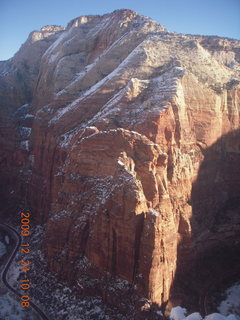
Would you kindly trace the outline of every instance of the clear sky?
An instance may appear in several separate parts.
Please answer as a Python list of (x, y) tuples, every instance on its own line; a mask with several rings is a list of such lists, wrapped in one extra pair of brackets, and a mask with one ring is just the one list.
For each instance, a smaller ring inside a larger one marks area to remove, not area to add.
[(223, 36), (238, 39), (240, 39), (240, 0), (83, 0), (0, 0), (0, 60), (10, 59), (26, 39), (31, 31), (40, 29), (42, 26), (54, 24), (65, 26), (72, 19), (81, 15), (94, 14), (102, 14), (111, 12), (117, 9), (131, 9), (149, 17), (165, 26), (169, 31), (173, 31), (181, 33), (187, 33)]

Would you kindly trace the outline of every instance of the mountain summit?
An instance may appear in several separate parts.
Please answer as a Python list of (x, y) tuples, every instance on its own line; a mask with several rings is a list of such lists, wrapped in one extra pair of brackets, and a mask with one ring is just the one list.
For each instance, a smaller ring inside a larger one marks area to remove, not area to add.
[(233, 258), (239, 250), (239, 205), (239, 157), (240, 41), (216, 37), (179, 34), (169, 32), (161, 25), (130, 10), (117, 10), (110, 14), (77, 17), (65, 27), (47, 26), (33, 33), (12, 59), (0, 63), (1, 149), (2, 195), (4, 203), (30, 208), (36, 222), (45, 226), (43, 248), (48, 270), (75, 287), (79, 294), (99, 294), (110, 304), (118, 307), (131, 319), (132, 314), (146, 314), (154, 306), (166, 306), (179, 301), (193, 309), (202, 300), (211, 279), (220, 279), (222, 274), (233, 271)]

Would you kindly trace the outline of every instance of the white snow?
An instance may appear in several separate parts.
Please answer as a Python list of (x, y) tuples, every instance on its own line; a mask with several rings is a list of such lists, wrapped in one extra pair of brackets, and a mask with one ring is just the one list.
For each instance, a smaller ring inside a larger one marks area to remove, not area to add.
[(97, 306), (93, 306), (95, 307), (89, 311), (86, 312), (87, 315), (92, 316), (96, 316), (100, 314), (102, 310), (101, 309), (101, 308)]
[(23, 117), (26, 119), (31, 119), (29, 118), (33, 119), (34, 117), (35, 116), (31, 114), (27, 114)]
[(25, 105), (21, 105), (18, 109), (19, 110), (23, 110), (28, 108), (29, 104), (23, 104)]
[[(172, 96), (177, 95), (179, 88), (179, 79), (185, 71), (184, 69), (178, 67), (174, 67), (169, 71), (162, 75), (149, 80), (145, 80), (136, 78), (131, 78), (127, 85), (114, 95), (102, 108), (91, 121), (93, 121), (98, 118), (107, 117), (109, 114), (114, 115), (118, 114), (121, 108), (125, 108), (124, 105), (122, 106), (120, 101), (125, 95), (129, 99), (133, 100), (145, 89), (149, 88), (153, 92), (148, 99), (141, 104), (134, 108), (136, 114), (142, 115), (142, 111), (147, 109), (148, 113), (150, 109), (152, 113), (160, 114), (159, 113), (165, 110), (169, 107), (166, 103), (166, 98), (169, 102)], [(164, 104), (160, 101), (165, 101)], [(128, 93), (130, 96), (128, 97)]]
[(0, 76), (4, 77), (8, 75), (9, 73), (10, 75), (10, 71), (5, 69), (6, 70), (3, 70), (0, 74)]
[(72, 211), (67, 210), (63, 210), (61, 211), (60, 211), (56, 213), (54, 213), (50, 220), (53, 221), (53, 220), (57, 220), (62, 218), (69, 217), (72, 213)]
[(7, 234), (4, 239), (6, 244), (9, 244), (10, 242), (9, 236)]
[(189, 315), (184, 319), (188, 320), (202, 320), (202, 316), (199, 314), (201, 313), (195, 312)]
[(31, 132), (31, 128), (27, 127), (20, 127), (19, 129), (21, 137), (26, 139), (27, 138), (30, 136)]
[(61, 109), (57, 111), (55, 116), (51, 119), (50, 123), (52, 123), (60, 119), (64, 114), (73, 109), (74, 109), (75, 106), (76, 108), (77, 103), (82, 99), (78, 99), (74, 101), (66, 107)]
[(74, 135), (75, 132), (74, 131), (72, 132), (68, 132), (61, 136), (61, 141), (60, 143), (61, 147), (68, 147), (69, 144), (71, 140)]
[(68, 86), (57, 93), (56, 96), (58, 96), (66, 92), (68, 88), (74, 84), (75, 83), (80, 81), (86, 74), (88, 72), (95, 66), (96, 66), (97, 63), (99, 59), (98, 57), (93, 63), (88, 65), (84, 67), (84, 70), (76, 74), (76, 76), (75, 80), (72, 81)]
[(236, 315), (231, 314), (227, 316), (226, 319), (229, 320), (237, 320), (240, 318), (235, 316)]
[(225, 316), (222, 315), (218, 313), (213, 313), (211, 314), (206, 316), (205, 319), (206, 320), (226, 320)]
[[(158, 114), (169, 107), (165, 104), (161, 105), (160, 101), (170, 101), (172, 96), (176, 95), (179, 88), (179, 79), (185, 74), (187, 70), (180, 67), (173, 66), (163, 74), (155, 78), (146, 80), (134, 78), (131, 78), (127, 86), (126, 86), (120, 90), (102, 107), (101, 111), (97, 113), (93, 120), (97, 118), (106, 116), (110, 113), (113, 114), (113, 112), (118, 113), (119, 111), (118, 103), (124, 96), (128, 94), (128, 91), (137, 95), (141, 92), (140, 87), (144, 88), (151, 87), (153, 91), (153, 93), (147, 102), (151, 107), (151, 111)], [(65, 107), (57, 111), (51, 120), (50, 123), (57, 121), (66, 113), (77, 108), (79, 104), (90, 96), (99, 91), (102, 87), (106, 85), (116, 77), (118, 77), (126, 70), (127, 66), (138, 61), (139, 64), (147, 59), (148, 54), (144, 48), (145, 42), (143, 41), (137, 46), (130, 53), (118, 66), (118, 67), (86, 91), (81, 94), (81, 96)], [(77, 77), (68, 87), (69, 87), (83, 78), (89, 70), (93, 68), (100, 59), (96, 59), (93, 63), (85, 67), (85, 70), (79, 73)], [(63, 93), (66, 89), (63, 89), (56, 94), (59, 95)], [(144, 104), (142, 104), (140, 109), (144, 108)]]
[(29, 151), (29, 140), (23, 140), (25, 141), (21, 141), (20, 144), (21, 149), (28, 151)]
[(128, 33), (125, 33), (125, 34), (114, 42), (108, 49), (104, 51), (95, 59), (93, 63), (88, 65), (84, 67), (84, 70), (76, 74), (77, 77), (76, 77), (74, 81), (71, 82), (68, 86), (57, 93), (56, 96), (60, 96), (61, 94), (65, 93), (67, 89), (73, 85), (81, 80), (86, 74), (88, 72), (91, 70), (98, 64), (102, 57), (106, 56), (107, 54), (116, 44), (124, 39)]
[(230, 313), (232, 313), (237, 314), (240, 318), (240, 283), (237, 283), (226, 290), (226, 299), (221, 302), (218, 308), (218, 311), (222, 314), (226, 316)]
[(73, 180), (77, 180), (83, 177), (82, 176), (82, 175), (76, 173), (73, 173), (69, 174), (69, 179), (75, 181)]
[(7, 252), (6, 247), (4, 243), (0, 242), (0, 258), (3, 257), (6, 253)]
[(89, 36), (93, 37), (99, 33), (99, 31), (105, 30), (103, 29), (108, 27), (107, 26), (111, 20), (112, 18), (111, 16), (107, 16), (103, 19), (102, 19), (100, 23), (99, 23), (90, 31)]
[(56, 47), (63, 41), (64, 41), (65, 37), (66, 39), (68, 35), (72, 32), (73, 28), (72, 26), (70, 29), (65, 31), (61, 34), (60, 35), (54, 43), (53, 41), (53, 43), (46, 51), (43, 56), (43, 58), (46, 58), (49, 54), (53, 52)]
[(19, 284), (18, 281), (21, 271), (21, 267), (19, 264), (18, 266), (16, 262), (12, 263), (10, 268), (7, 274), (7, 279), (10, 284), (14, 287), (17, 288)]
[(26, 312), (25, 308), (22, 308), (19, 302), (20, 301), (16, 301), (8, 294), (4, 294), (0, 296), (0, 319), (11, 320), (19, 320), (28, 319), (35, 320), (40, 319), (34, 315), (31, 310), (30, 308), (28, 311), (28, 316), (26, 319)]
[(150, 214), (154, 216), (159, 216), (160, 214), (160, 213), (151, 208), (150, 207), (149, 212)]
[[(227, 316), (224, 315), (219, 313), (213, 313), (208, 315), (203, 319), (200, 313), (199, 312), (195, 312), (186, 316), (187, 312), (186, 308), (183, 308), (179, 306), (178, 306), (171, 309), (170, 318), (172, 320), (216, 320), (239, 320), (239, 317), (234, 315), (235, 314), (230, 314)], [(240, 301), (239, 299), (238, 302)]]
[(71, 110), (75, 109), (79, 102), (83, 101), (86, 98), (97, 92), (101, 87), (114, 78), (119, 75), (119, 74), (126, 66), (131, 60), (135, 59), (136, 55), (139, 54), (140, 50), (140, 43), (129, 55), (118, 67), (105, 77), (93, 86), (88, 90), (82, 94), (79, 98), (75, 100), (70, 104), (64, 108), (58, 111), (55, 116), (51, 119), (50, 123), (54, 122), (58, 120), (67, 112)]
[(179, 306), (175, 307), (171, 309), (170, 318), (172, 320), (180, 320), (185, 319), (185, 314), (186, 316), (187, 311), (186, 309)]
[(51, 63), (55, 62), (59, 54), (59, 52), (56, 53), (51, 55), (49, 59), (49, 63)]
[(106, 118), (110, 115), (113, 116), (118, 114), (122, 108), (126, 108), (124, 103), (121, 103), (121, 99), (125, 97), (133, 101), (144, 90), (150, 90), (151, 93), (148, 98), (141, 104), (134, 106), (135, 115), (139, 115), (140, 120), (142, 116), (142, 112), (150, 112), (157, 115), (170, 107), (166, 103), (171, 100), (173, 96), (182, 96), (182, 88), (179, 81), (186, 71), (185, 69), (178, 67), (172, 67), (163, 74), (154, 78), (145, 80), (136, 78), (131, 78), (126, 86), (118, 91), (101, 109), (89, 123), (90, 124), (99, 118)]
[(142, 136), (140, 133), (132, 130), (130, 132), (138, 136)]

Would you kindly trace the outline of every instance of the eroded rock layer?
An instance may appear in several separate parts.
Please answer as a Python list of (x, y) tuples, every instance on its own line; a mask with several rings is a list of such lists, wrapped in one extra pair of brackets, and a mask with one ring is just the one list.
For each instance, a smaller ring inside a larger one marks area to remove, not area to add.
[[(162, 26), (149, 19), (129, 10), (121, 10), (102, 16), (83, 16), (73, 20), (65, 29), (58, 27), (46, 27), (34, 34), (34, 41), (27, 42), (11, 60), (1, 63), (1, 82), (2, 110), (7, 110), (6, 121), (18, 121), (17, 133), (12, 141), (18, 141), (18, 148), (11, 147), (5, 159), (11, 159), (15, 174), (7, 174), (22, 183), (17, 188), (12, 181), (7, 181), (15, 193), (20, 192), (36, 217), (36, 222), (46, 224), (45, 250), (50, 271), (77, 287), (80, 292), (97, 292), (105, 297), (108, 302), (126, 307), (130, 303), (125, 296), (143, 296), (160, 305), (167, 302), (175, 282), (177, 273), (184, 277), (182, 271), (192, 267), (204, 249), (207, 233), (224, 241), (224, 231), (234, 232), (234, 239), (239, 238), (239, 133), (239, 106), (240, 42), (236, 40), (170, 33)], [(16, 78), (19, 72), (24, 75), (24, 84)], [(4, 131), (1, 138), (6, 143), (8, 135)], [(2, 160), (1, 165), (4, 171), (7, 166)], [(3, 146), (3, 154), (7, 154), (7, 147)]]

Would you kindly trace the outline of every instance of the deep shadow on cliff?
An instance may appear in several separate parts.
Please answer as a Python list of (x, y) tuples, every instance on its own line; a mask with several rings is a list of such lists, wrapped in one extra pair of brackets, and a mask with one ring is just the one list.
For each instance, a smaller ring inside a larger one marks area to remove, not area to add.
[(192, 233), (190, 237), (183, 238), (179, 244), (178, 249), (177, 269), (171, 291), (171, 298), (167, 307), (168, 312), (172, 305), (181, 305), (191, 311), (199, 311), (203, 314), (217, 311), (216, 307), (218, 302), (212, 296), (228, 285), (240, 279), (240, 130), (235, 130), (223, 136), (215, 143), (204, 151), (204, 159), (199, 169), (198, 175), (192, 187), (191, 197), (189, 202), (192, 207), (192, 216), (191, 221)]

